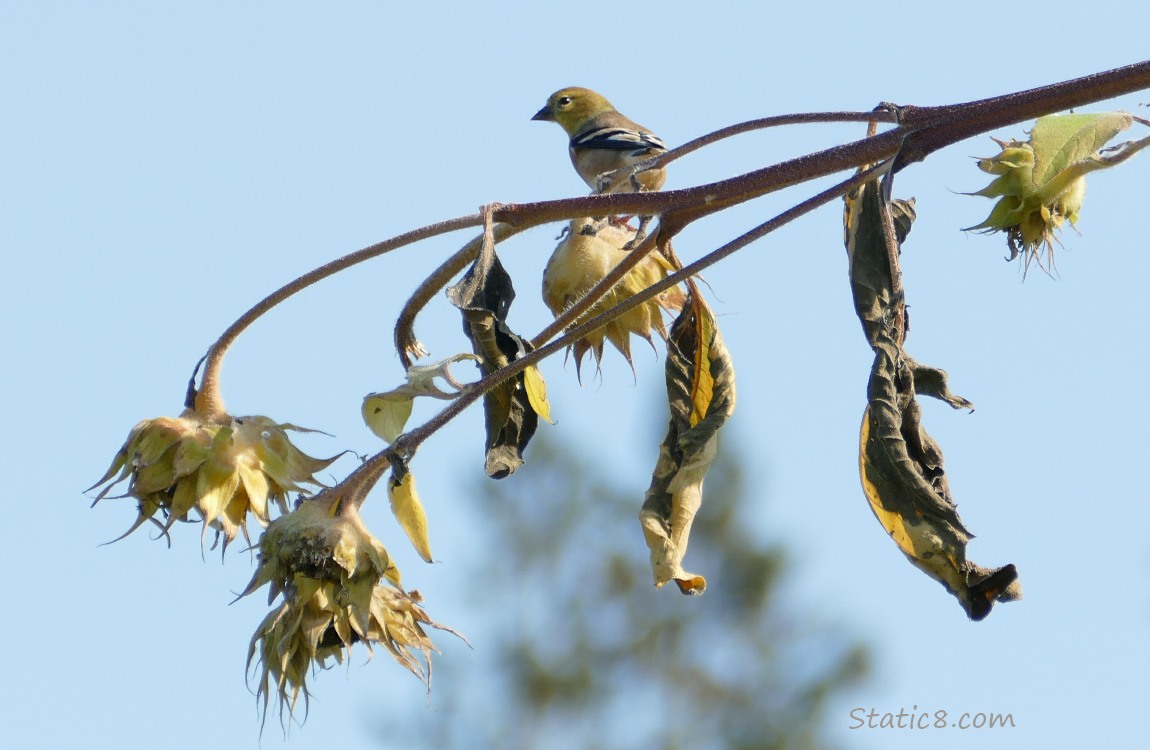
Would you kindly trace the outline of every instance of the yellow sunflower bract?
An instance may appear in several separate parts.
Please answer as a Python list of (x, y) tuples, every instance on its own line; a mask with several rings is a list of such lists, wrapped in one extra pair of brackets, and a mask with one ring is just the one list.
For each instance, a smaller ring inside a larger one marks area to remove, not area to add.
[[(119, 497), (132, 497), (138, 502), (138, 517), (121, 539), (151, 519), (166, 535), (176, 521), (186, 521), (194, 511), (202, 519), (204, 535), (210, 527), (223, 536), (225, 546), (242, 532), (247, 539), (246, 519), (250, 513), (261, 527), (269, 524), (272, 505), (286, 513), (288, 492), (311, 493), (304, 485), (321, 486), (314, 474), (330, 465), (338, 456), (325, 459), (314, 458), (294, 447), (286, 431), (301, 429), (289, 424), (279, 424), (264, 416), (239, 417), (207, 422), (190, 409), (177, 418), (163, 417), (141, 421), (132, 430), (105, 474), (88, 491), (102, 486), (95, 502), (107, 497), (114, 487), (127, 480), (127, 492)], [(155, 518), (157, 512), (164, 516), (163, 522)]]
[[(609, 223), (597, 228), (591, 219), (575, 219), (553, 253), (545, 269), (542, 287), (544, 302), (557, 317), (589, 291), (626, 257), (629, 251), (624, 246), (637, 235), (634, 230)], [(578, 369), (585, 354), (591, 351), (598, 365), (602, 358), (604, 340), (610, 341), (631, 364), (630, 336), (635, 334), (651, 342), (653, 333), (665, 338), (666, 332), (662, 317), (663, 310), (676, 314), (682, 307), (686, 297), (678, 287), (672, 287), (578, 340), (571, 347)], [(647, 256), (589, 310), (578, 322), (584, 321), (635, 295), (665, 278), (671, 268), (670, 264), (656, 249)]]
[(293, 716), (301, 694), (308, 702), (307, 673), (341, 662), (354, 643), (380, 644), (404, 667), (428, 684), (430, 677), (430, 657), (435, 648), (422, 626), (455, 632), (431, 620), (420, 606), (420, 594), (400, 589), (400, 575), (383, 546), (365, 527), (353, 503), (333, 489), (301, 503), (296, 510), (273, 521), (259, 541), (259, 567), (241, 596), (249, 595), (269, 583), (269, 604), (281, 595), (283, 600), (259, 624), (249, 646), (248, 665), (256, 673), (257, 697), (265, 711), (273, 694), (282, 713)]

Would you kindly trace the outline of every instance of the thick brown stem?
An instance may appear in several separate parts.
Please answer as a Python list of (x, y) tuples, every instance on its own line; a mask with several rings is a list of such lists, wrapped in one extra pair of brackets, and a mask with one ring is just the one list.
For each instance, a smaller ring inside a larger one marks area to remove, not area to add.
[(930, 153), (970, 137), (1012, 124), (1150, 88), (1150, 60), (1135, 64), (1059, 83), (996, 97), (959, 104), (936, 107), (907, 107), (900, 111), (900, 129), (910, 130), (894, 168), (895, 172), (912, 163), (925, 159)]
[[(898, 109), (899, 125), (884, 133), (705, 185), (665, 192), (612, 194), (517, 205), (505, 205), (492, 211), (492, 219), (519, 229), (547, 222), (587, 216), (630, 215), (661, 216), (655, 244), (662, 246), (692, 221), (726, 208), (802, 182), (868, 164), (878, 163), (897, 156), (892, 172), (921, 159), (940, 148), (1008, 124), (1150, 88), (1150, 61), (1143, 62), (1040, 88), (962, 104), (939, 107), (906, 107)], [(402, 246), (432, 236), (480, 224), (480, 216), (472, 215), (425, 227), (345, 256), (305, 275), (269, 295), (230, 326), (208, 352), (196, 408), (209, 415), (223, 410), (218, 381), (224, 354), (236, 337), (257, 318), (295, 293), (335, 273)]]

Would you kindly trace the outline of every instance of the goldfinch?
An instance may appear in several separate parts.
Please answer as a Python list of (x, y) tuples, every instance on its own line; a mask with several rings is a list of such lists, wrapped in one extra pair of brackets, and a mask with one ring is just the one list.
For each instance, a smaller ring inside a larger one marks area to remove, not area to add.
[(531, 119), (541, 121), (557, 122), (570, 137), (569, 148), (571, 161), (580, 177), (597, 193), (619, 193), (660, 190), (667, 175), (662, 168), (647, 170), (634, 175), (625, 172), (606, 178), (606, 174), (632, 165), (667, 151), (664, 142), (657, 136), (618, 112), (608, 100), (594, 91), (579, 87), (568, 87), (555, 92)]

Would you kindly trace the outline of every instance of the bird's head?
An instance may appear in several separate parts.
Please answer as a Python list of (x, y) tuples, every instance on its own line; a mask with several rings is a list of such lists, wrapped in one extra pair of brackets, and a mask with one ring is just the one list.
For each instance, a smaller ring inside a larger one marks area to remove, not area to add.
[(608, 100), (596, 92), (589, 89), (578, 87), (568, 87), (553, 93), (548, 99), (546, 105), (533, 116), (533, 120), (557, 122), (570, 135), (574, 135), (580, 126), (594, 116), (615, 109)]

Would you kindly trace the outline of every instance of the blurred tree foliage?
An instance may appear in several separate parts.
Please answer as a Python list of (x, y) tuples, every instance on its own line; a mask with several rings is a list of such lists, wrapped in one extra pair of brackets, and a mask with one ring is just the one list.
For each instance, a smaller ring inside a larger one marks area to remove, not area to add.
[(471, 612), (498, 611), (501, 630), (477, 643), (474, 658), (437, 659), (431, 710), (409, 716), (418, 726), (397, 726), (393, 718), (381, 733), (391, 742), (408, 733), (419, 741), (405, 747), (529, 749), (571, 748), (668, 750), (826, 748), (819, 732), (828, 695), (863, 678), (868, 670), (865, 647), (839, 629), (795, 609), (781, 593), (787, 569), (782, 547), (759, 539), (744, 520), (755, 502), (731, 457), (718, 459), (707, 480), (707, 495), (690, 540), (689, 565), (708, 577), (709, 587), (702, 597), (683, 596), (672, 586), (655, 591), (637, 516), (642, 496), (596, 474), (592, 463), (567, 453), (540, 435), (532, 445), (530, 460), (511, 481), (482, 483), (482, 526), (474, 531), (490, 545), (489, 567), (477, 573)]

